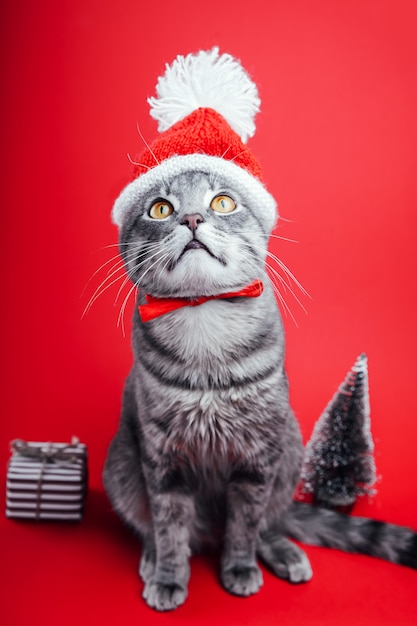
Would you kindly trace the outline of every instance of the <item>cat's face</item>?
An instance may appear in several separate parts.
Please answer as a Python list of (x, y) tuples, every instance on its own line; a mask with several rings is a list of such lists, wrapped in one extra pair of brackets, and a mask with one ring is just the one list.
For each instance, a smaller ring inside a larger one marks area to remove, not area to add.
[(120, 249), (130, 278), (140, 289), (157, 296), (187, 296), (211, 295), (246, 285), (263, 274), (268, 235), (257, 215), (261, 207), (252, 206), (240, 191), (229, 187), (227, 179), (195, 171), (180, 174), (153, 187), (136, 199), (120, 229)]

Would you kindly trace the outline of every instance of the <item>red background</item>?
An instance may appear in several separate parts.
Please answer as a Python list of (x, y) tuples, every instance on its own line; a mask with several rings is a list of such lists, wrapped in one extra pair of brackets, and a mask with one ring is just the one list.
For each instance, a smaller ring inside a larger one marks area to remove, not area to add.
[(263, 104), (251, 148), (262, 163), (267, 186), (278, 200), (283, 221), (276, 233), (300, 243), (274, 240), (272, 246), (312, 296), (311, 300), (297, 292), (308, 313), (307, 317), (290, 294), (287, 299), (298, 325), (285, 318), (292, 401), (306, 440), (314, 423), (359, 353), (368, 353), (372, 426), (380, 481), (375, 499), (358, 503), (355, 512), (417, 528), (414, 479), (416, 440), (415, 403), (416, 340), (415, 313), (417, 163), (416, 10), (413, 0), (353, 0), (345, 3), (328, 0), (261, 1), (246, 6), (241, 0), (213, 0), (208, 5), (189, 0), (149, 2), (89, 0), (16, 0), (1, 5), (1, 163), (2, 409), (0, 452), (0, 496), (3, 500), (9, 440), (13, 438), (66, 441), (74, 434), (88, 445), (90, 457), (90, 491), (84, 521), (78, 525), (20, 523), (0, 518), (2, 612), (6, 626), (68, 624), (228, 624), (235, 625), (299, 624), (415, 624), (416, 572), (372, 559), (309, 547), (315, 575), (310, 584), (294, 588), (265, 572), (265, 585), (257, 596), (244, 600), (228, 596), (217, 583), (217, 560), (203, 556), (193, 558), (189, 600), (179, 611), (165, 616), (154, 613), (140, 599), (142, 587), (136, 573), (140, 547), (111, 512), (102, 491), (101, 474), (106, 448), (116, 429), (123, 383), (131, 362), (129, 331), (132, 299), (126, 314), (126, 338), (116, 322), (127, 288), (113, 307), (121, 280), (100, 297), (83, 320), (82, 312), (107, 271), (101, 269), (83, 289), (97, 268), (112, 256), (117, 233), (109, 218), (112, 203), (131, 174), (126, 153), (134, 155), (143, 148), (135, 123), (149, 141), (155, 137), (156, 125), (148, 114), (147, 96), (153, 95), (157, 77), (175, 56), (217, 45), (241, 59), (258, 85)]

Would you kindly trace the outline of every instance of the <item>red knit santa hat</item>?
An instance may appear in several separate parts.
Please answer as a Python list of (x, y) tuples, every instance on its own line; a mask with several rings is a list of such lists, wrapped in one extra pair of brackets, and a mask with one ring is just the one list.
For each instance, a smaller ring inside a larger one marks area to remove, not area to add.
[(237, 60), (227, 54), (219, 55), (218, 47), (211, 50), (177, 58), (158, 81), (156, 98), (150, 98), (151, 114), (158, 122), (159, 137), (151, 144), (139, 158), (134, 171), (134, 180), (124, 189), (115, 203), (112, 215), (114, 221), (119, 227), (133, 205), (140, 200), (140, 196), (160, 181), (184, 172), (196, 170), (226, 177), (232, 186), (246, 194), (251, 204), (259, 209), (259, 216), (268, 231), (273, 227), (276, 217), (276, 202), (263, 185), (260, 165), (245, 144), (247, 139), (255, 133), (254, 117), (259, 110), (260, 102), (256, 86)]

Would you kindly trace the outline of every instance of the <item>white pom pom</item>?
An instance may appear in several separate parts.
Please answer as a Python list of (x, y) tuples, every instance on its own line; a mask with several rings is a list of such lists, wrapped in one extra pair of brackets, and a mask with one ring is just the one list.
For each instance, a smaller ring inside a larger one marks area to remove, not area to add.
[(177, 57), (171, 66), (167, 65), (165, 74), (159, 78), (156, 88), (157, 97), (148, 98), (151, 109), (150, 113), (158, 122), (158, 131), (164, 131), (200, 107), (212, 108), (222, 115), (244, 142), (255, 133), (254, 119), (261, 106), (257, 88), (239, 62), (228, 54), (219, 55), (219, 51), (216, 47), (211, 50)]

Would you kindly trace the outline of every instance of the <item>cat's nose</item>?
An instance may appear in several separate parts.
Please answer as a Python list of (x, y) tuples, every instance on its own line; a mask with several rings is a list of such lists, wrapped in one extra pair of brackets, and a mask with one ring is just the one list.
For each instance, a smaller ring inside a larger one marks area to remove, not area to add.
[(192, 214), (188, 214), (184, 215), (184, 216), (181, 223), (182, 224), (186, 225), (193, 233), (197, 230), (199, 224), (203, 222), (204, 222), (204, 220), (203, 216), (199, 213), (194, 213)]

